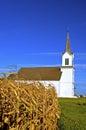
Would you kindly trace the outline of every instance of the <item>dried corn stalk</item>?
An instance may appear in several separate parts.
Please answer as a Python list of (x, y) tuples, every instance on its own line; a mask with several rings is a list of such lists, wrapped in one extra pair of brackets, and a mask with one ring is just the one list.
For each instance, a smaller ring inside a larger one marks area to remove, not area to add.
[(39, 82), (34, 82), (29, 84), (16, 82), (8, 80), (9, 79), (4, 78), (3, 80), (0, 80), (0, 127), (4, 127), (4, 123), (8, 125), (9, 129), (10, 130), (56, 130), (57, 126), (57, 121), (60, 115), (60, 110), (57, 98), (57, 95), (53, 86), (47, 87), (42, 84)]

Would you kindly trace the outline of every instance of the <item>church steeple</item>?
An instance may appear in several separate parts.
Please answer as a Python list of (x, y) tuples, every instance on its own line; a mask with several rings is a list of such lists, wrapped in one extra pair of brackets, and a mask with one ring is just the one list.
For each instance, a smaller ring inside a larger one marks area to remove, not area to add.
[(74, 55), (72, 51), (71, 52), (70, 41), (70, 37), (69, 32), (67, 32), (66, 43), (66, 45), (64, 53), (62, 55), (62, 66), (67, 66), (65, 67), (69, 66), (73, 66), (73, 61)]
[(71, 51), (70, 42), (70, 37), (69, 32), (67, 32), (66, 45), (65, 52), (63, 54), (66, 52), (68, 52), (70, 55), (74, 53)]
[(74, 61), (74, 54), (71, 50), (70, 43), (70, 37), (69, 32), (67, 32), (66, 41), (66, 45), (64, 53), (62, 55), (62, 64), (61, 69), (62, 73), (60, 81), (60, 91), (59, 89), (60, 93), (60, 97), (73, 97), (74, 95), (74, 63), (73, 65)]

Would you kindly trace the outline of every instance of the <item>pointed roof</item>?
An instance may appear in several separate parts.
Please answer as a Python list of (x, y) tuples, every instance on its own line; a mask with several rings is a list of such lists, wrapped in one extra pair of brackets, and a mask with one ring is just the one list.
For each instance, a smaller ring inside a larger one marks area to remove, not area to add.
[(66, 45), (66, 46), (65, 50), (63, 54), (66, 52), (67, 52), (71, 55), (74, 53), (71, 51), (70, 42), (70, 37), (69, 32), (67, 32)]

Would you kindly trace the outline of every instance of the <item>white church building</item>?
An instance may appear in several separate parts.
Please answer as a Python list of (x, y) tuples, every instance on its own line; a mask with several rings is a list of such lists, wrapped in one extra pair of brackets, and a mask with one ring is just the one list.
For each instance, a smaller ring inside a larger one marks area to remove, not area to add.
[(74, 59), (74, 55), (72, 51), (71, 52), (70, 44), (70, 40), (69, 33), (67, 33), (66, 46), (65, 51), (62, 55), (62, 64), (61, 69), (62, 75), (60, 81), (59, 96), (62, 97), (73, 97), (74, 95), (74, 64), (73, 66)]
[(17, 74), (12, 74), (9, 76), (9, 80), (10, 78), (18, 81), (24, 82), (24, 81), (28, 83), (31, 82), (41, 82), (46, 85), (48, 86), (52, 84), (53, 84), (57, 92), (58, 97), (74, 97), (74, 67), (73, 63), (74, 59), (74, 55), (72, 51), (71, 52), (70, 43), (69, 31), (67, 34), (66, 43), (66, 47), (64, 53), (62, 53), (62, 66), (60, 67), (39, 67), (25, 68), (21, 68), (18, 72)]

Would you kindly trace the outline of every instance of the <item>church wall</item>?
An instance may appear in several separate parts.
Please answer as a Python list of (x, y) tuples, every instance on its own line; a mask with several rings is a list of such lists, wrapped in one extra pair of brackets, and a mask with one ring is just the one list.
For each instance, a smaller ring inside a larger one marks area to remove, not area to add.
[(61, 69), (62, 73), (62, 75), (60, 81), (61, 82), (65, 82), (69, 83), (74, 82), (74, 69), (72, 68), (63, 68)]
[(34, 82), (41, 82), (42, 83), (47, 87), (51, 86), (50, 85), (54, 86), (58, 97), (60, 94), (60, 82), (55, 80), (50, 81), (52, 80), (47, 81), (49, 80), (42, 81), (44, 80), (36, 80), (38, 81), (34, 80), (36, 81), (30, 80), (25, 80), (27, 81), (23, 80), (16, 80), (16, 82), (29, 83), (27, 84)]
[(60, 83), (60, 97), (74, 97), (74, 84), (72, 83)]
[(62, 68), (61, 71), (62, 71), (62, 75), (60, 81), (60, 89), (59, 94), (60, 92), (60, 97), (73, 97), (74, 95), (74, 69), (72, 68)]

